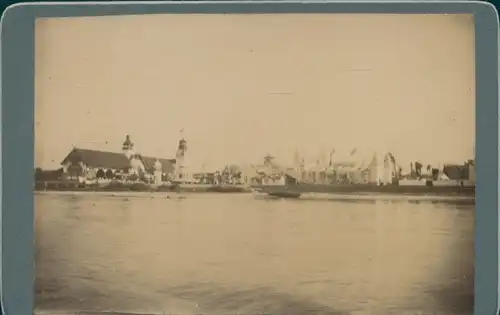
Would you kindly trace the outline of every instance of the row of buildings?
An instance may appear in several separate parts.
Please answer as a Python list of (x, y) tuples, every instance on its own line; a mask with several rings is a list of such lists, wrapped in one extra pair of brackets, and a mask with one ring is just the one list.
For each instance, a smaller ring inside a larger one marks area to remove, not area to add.
[(264, 158), (264, 163), (260, 165), (245, 166), (229, 165), (219, 171), (211, 173), (189, 174), (186, 167), (187, 142), (184, 138), (180, 139), (174, 158), (151, 157), (140, 154), (134, 150), (134, 144), (128, 134), (123, 142), (121, 152), (114, 152), (75, 148), (71, 150), (61, 163), (63, 172), (67, 177), (83, 180), (108, 179), (130, 180), (134, 181), (140, 179), (151, 183), (176, 182), (190, 183), (194, 182), (210, 184), (285, 184), (286, 177), (291, 181), (324, 184), (387, 184), (396, 183), (414, 185), (430, 180), (438, 184), (448, 185), (453, 181), (466, 181), (469, 186), (475, 184), (475, 169), (474, 160), (470, 160), (462, 165), (445, 165), (439, 169), (428, 166), (424, 168), (422, 164), (418, 162), (412, 163), (410, 174), (403, 174), (393, 154), (389, 152), (363, 151), (355, 149), (346, 155), (336, 154), (332, 151), (328, 162), (322, 162), (318, 160), (316, 164), (306, 166), (303, 159), (296, 153), (294, 165), (289, 167), (280, 165), (270, 154)]
[(286, 167), (278, 164), (272, 156), (267, 156), (263, 164), (257, 167), (258, 173), (262, 175), (259, 180), (261, 184), (274, 184), (281, 185), (285, 183), (285, 178), (300, 182), (320, 184), (375, 184), (426, 185), (430, 181), (435, 185), (447, 185), (454, 186), (458, 185), (475, 186), (475, 160), (468, 160), (462, 165), (448, 164), (438, 167), (424, 166), (419, 162), (411, 163), (411, 172), (404, 173), (393, 154), (389, 152), (382, 153), (374, 151), (361, 152), (360, 150), (353, 150), (349, 155), (331, 154), (329, 162), (322, 162), (318, 160), (315, 164), (306, 166), (303, 159), (296, 156), (294, 166)]
[(347, 156), (337, 155), (331, 154), (329, 162), (322, 162), (318, 160), (314, 165), (305, 165), (304, 159), (299, 157), (297, 152), (295, 159), (295, 165), (288, 167), (283, 166), (276, 162), (274, 157), (269, 155), (264, 158), (264, 163), (257, 167), (259, 174), (263, 175), (261, 182), (264, 184), (283, 184), (286, 178), (298, 182), (303, 182), (319, 184), (354, 184), (385, 183), (392, 183), (394, 176), (397, 172), (397, 165), (394, 157), (390, 152), (384, 155), (380, 155), (375, 152), (368, 154), (359, 154), (354, 151)]

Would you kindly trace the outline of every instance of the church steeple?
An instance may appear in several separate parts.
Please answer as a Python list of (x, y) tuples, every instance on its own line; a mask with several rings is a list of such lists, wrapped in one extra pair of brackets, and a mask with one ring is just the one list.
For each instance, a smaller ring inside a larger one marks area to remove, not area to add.
[(122, 149), (125, 150), (133, 149), (134, 144), (133, 143), (130, 138), (130, 135), (127, 134), (126, 137), (125, 141), (124, 141)]
[(180, 133), (181, 137), (181, 138), (178, 145), (177, 154), (176, 152), (177, 157), (183, 157), (185, 154), (187, 150), (187, 142), (184, 137), (183, 135), (184, 133), (184, 129), (181, 129)]
[(183, 137), (179, 142), (177, 153), (177, 155), (182, 156), (184, 156), (187, 150), (187, 142)]
[(126, 138), (122, 146), (122, 150), (126, 156), (130, 159), (130, 158), (133, 154), (134, 144), (131, 140), (129, 135), (127, 133)]

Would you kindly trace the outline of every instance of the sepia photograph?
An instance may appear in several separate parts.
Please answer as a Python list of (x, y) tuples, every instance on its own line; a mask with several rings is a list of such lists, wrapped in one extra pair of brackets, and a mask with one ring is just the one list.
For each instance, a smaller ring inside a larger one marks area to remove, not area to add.
[(239, 314), (308, 315), (471, 315), (474, 303), (475, 145), (475, 32), (472, 14), (157, 14), (36, 19), (35, 28), (35, 154), (34, 177), (35, 213), (35, 314), (90, 312), (126, 314), (220, 315)]

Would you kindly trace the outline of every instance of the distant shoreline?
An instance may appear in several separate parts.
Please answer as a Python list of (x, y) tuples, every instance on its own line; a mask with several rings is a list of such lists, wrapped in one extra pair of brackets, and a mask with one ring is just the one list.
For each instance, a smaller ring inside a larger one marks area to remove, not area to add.
[(59, 191), (98, 192), (160, 192), (187, 193), (191, 192), (202, 193), (206, 192), (215, 193), (250, 193), (253, 191), (249, 187), (241, 185), (227, 185), (193, 184), (186, 185), (180, 184), (170, 184), (156, 185), (141, 183), (111, 183), (102, 185), (82, 184), (75, 182), (36, 182), (34, 189), (36, 191)]
[(330, 187), (323, 185), (311, 191), (306, 187), (280, 186), (259, 186), (227, 185), (193, 184), (184, 185), (180, 184), (166, 184), (158, 186), (141, 183), (113, 183), (106, 185), (91, 185), (79, 184), (75, 182), (52, 182), (48, 183), (38, 182), (34, 188), (34, 192), (65, 192), (70, 193), (74, 192), (91, 193), (213, 193), (224, 194), (231, 193), (244, 194), (257, 193), (266, 197), (269, 193), (284, 192), (294, 192), (299, 193), (303, 199), (308, 199), (312, 196), (322, 199), (327, 198), (336, 198), (343, 196), (350, 198), (371, 198), (379, 196), (391, 199), (397, 198), (424, 199), (434, 198), (443, 199), (471, 200), (475, 199), (475, 189), (465, 189), (458, 187), (407, 187), (389, 186), (383, 187), (363, 185), (336, 186)]
[[(425, 195), (421, 194), (415, 195), (376, 193), (370, 194), (338, 193), (330, 194), (318, 193), (305, 193), (299, 198), (292, 198), (293, 201), (303, 202), (306, 201), (341, 202), (384, 203), (397, 203), (401, 202), (418, 203), (440, 203), (460, 205), (475, 205), (475, 199), (473, 196), (445, 195)], [(214, 197), (219, 196), (223, 197), (228, 195), (215, 192), (204, 192), (200, 193), (192, 192), (187, 193), (163, 192), (115, 191), (87, 191), (83, 190), (77, 191), (48, 190), (46, 191), (34, 191), (34, 196), (88, 196), (117, 198), (127, 200), (131, 198), (165, 199), (174, 200), (191, 199), (191, 197), (200, 198), (204, 196), (210, 196)], [(247, 196), (252, 199), (271, 201), (285, 200), (282, 198), (271, 196), (264, 193), (248, 193), (233, 193), (228, 196)]]

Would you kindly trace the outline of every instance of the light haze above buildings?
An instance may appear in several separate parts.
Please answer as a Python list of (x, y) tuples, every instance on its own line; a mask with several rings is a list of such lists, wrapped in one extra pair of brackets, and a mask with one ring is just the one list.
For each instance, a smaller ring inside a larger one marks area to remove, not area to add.
[(266, 153), (271, 153), (284, 163), (292, 163), (296, 149), (310, 161), (328, 153), (334, 148), (339, 152), (350, 152), (354, 147), (391, 151), (399, 162), (405, 165), (416, 159), (425, 163), (462, 162), (474, 155), (475, 90), (474, 31), (473, 17), (464, 15), (162, 15), (43, 19), (36, 22), (36, 166), (55, 169), (73, 146), (119, 152), (126, 134), (130, 134), (138, 152), (149, 156), (174, 157), (182, 128), (189, 146), (188, 160), (192, 168), (215, 167), (230, 163), (258, 163)]

